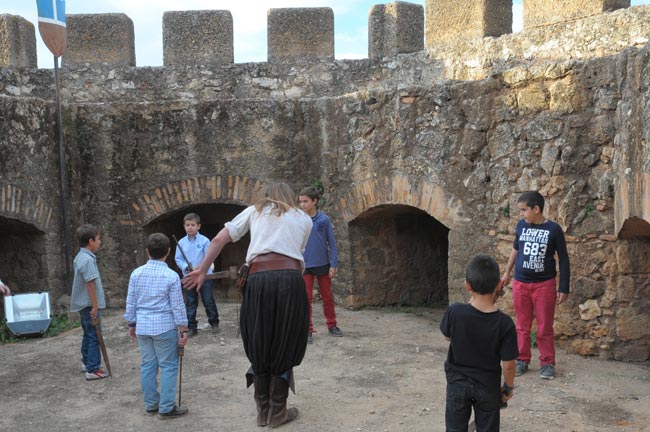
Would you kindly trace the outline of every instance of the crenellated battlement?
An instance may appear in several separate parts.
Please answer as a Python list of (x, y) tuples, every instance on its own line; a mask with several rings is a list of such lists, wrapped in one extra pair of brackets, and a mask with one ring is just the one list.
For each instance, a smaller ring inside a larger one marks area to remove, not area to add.
[[(426, 11), (419, 5), (401, 1), (373, 6), (369, 12), (368, 23), (368, 59), (392, 59), (397, 55), (421, 51), (426, 47), (431, 52), (461, 43), (510, 34), (512, 30), (512, 0), (426, 0)], [(226, 10), (203, 10), (199, 11), (165, 12), (163, 19), (163, 57), (165, 66), (214, 65), (233, 64), (233, 22), (231, 13)], [(330, 62), (334, 60), (334, 16), (331, 8), (289, 8), (285, 9), (269, 9), (267, 17), (267, 32), (268, 62), (283, 62), (295, 64), (321, 61)], [(114, 66), (135, 66), (134, 24), (126, 14), (68, 15), (67, 49), (63, 57), (63, 65), (106, 64)], [(550, 26), (554, 28), (546, 33), (548, 37), (557, 37), (557, 25), (631, 6), (629, 0), (566, 0), (559, 8), (556, 2), (549, 0), (526, 0), (524, 4), (524, 30), (529, 31)], [(22, 17), (0, 14), (0, 66), (36, 67), (35, 27)]]

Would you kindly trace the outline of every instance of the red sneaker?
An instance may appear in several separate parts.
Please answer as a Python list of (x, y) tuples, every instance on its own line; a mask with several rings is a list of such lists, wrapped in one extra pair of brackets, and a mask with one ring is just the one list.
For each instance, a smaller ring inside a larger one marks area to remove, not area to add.
[(108, 378), (110, 375), (102, 369), (99, 369), (93, 372), (86, 372), (85, 377), (87, 381), (98, 380), (105, 379), (103, 378)]

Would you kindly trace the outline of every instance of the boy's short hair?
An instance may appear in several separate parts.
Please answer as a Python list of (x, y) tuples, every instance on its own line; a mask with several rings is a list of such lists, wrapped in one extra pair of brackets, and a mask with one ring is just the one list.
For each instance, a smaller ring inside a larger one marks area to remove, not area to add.
[(165, 234), (161, 233), (154, 233), (148, 236), (146, 247), (152, 259), (161, 259), (166, 255), (170, 248), (170, 243), (169, 239)]
[(201, 223), (199, 214), (193, 213), (189, 213), (184, 216), (183, 222), (192, 221), (197, 222), (195, 223), (200, 224)]
[(97, 226), (90, 224), (84, 224), (77, 228), (76, 233), (77, 238), (81, 247), (85, 247), (89, 244), (90, 240), (96, 238), (99, 233), (99, 229)]
[(528, 207), (532, 208), (537, 205), (542, 213), (544, 209), (545, 200), (543, 196), (537, 191), (528, 191), (521, 194), (518, 200), (518, 203), (525, 203)]
[(499, 267), (496, 261), (492, 256), (486, 255), (476, 255), (470, 259), (466, 267), (465, 278), (473, 291), (479, 294), (489, 294), (494, 292), (497, 287), (500, 280), (500, 272)]
[(316, 199), (320, 199), (320, 192), (314, 187), (306, 187), (300, 191), (299, 196), (306, 196), (310, 198), (312, 200)]

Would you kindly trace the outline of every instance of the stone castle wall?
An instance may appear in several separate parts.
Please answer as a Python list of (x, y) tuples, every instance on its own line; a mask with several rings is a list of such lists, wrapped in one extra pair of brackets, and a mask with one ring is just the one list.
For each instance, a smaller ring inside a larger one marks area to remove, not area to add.
[[(326, 211), (334, 222), (342, 262), (335, 286), (337, 300), (349, 306), (417, 299), (426, 280), (443, 280), (446, 301), (465, 301), (463, 279), (465, 262), (478, 251), (494, 254), (504, 266), (512, 243), (517, 195), (526, 189), (539, 189), (548, 200), (546, 213), (566, 230), (572, 264), (572, 296), (559, 309), (555, 330), (566, 349), (582, 354), (627, 360), (646, 360), (650, 355), (648, 302), (650, 286), (649, 195), (648, 105), (650, 68), (650, 7), (636, 7), (496, 38), (458, 39), (409, 54), (397, 52), (395, 43), (377, 44), (371, 60), (332, 61), (328, 49), (316, 48), (316, 58), (283, 60), (241, 65), (228, 62), (175, 66), (173, 61), (161, 68), (135, 68), (128, 63), (68, 64), (62, 70), (63, 121), (74, 226), (87, 221), (99, 224), (104, 234), (100, 265), (111, 306), (123, 306), (130, 271), (144, 261), (143, 238), (151, 230), (172, 222), (170, 216), (197, 206), (249, 206), (268, 181), (287, 180), (296, 190), (319, 179), (326, 188)], [(46, 285), (65, 303), (59, 187), (51, 71), (14, 66), (0, 69), (0, 125), (6, 132), (0, 140), (0, 219), (30, 239), (29, 251), (43, 251), (36, 265), (20, 256), (7, 257), (14, 264), (36, 266)], [(375, 10), (370, 17), (385, 34), (398, 35), (398, 28), (377, 14), (399, 12), (400, 6)], [(3, 280), (15, 280), (17, 290), (32, 290), (20, 282), (20, 272), (0, 263)], [(423, 280), (425, 263), (401, 258), (413, 250), (427, 256), (434, 271)], [(420, 243), (415, 225), (434, 233), (431, 243)], [(510, 291), (500, 305), (512, 313)], [(447, 241), (446, 251), (434, 246)]]

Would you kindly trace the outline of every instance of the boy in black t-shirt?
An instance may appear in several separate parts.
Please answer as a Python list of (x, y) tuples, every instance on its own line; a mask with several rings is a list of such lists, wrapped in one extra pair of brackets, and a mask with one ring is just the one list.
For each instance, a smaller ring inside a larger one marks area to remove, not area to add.
[[(496, 307), (497, 292), (501, 289), (500, 271), (495, 259), (486, 255), (477, 255), (470, 260), (466, 268), (465, 286), (471, 295), (470, 304), (456, 303), (451, 305), (446, 312), (440, 325), (440, 330), (450, 343), (445, 369), (447, 381), (447, 389), (445, 419), (447, 432), (467, 431), (472, 408), (474, 409), (477, 432), (500, 431), (500, 406), (512, 397), (515, 373), (515, 360), (518, 356), (517, 339), (515, 326), (511, 318)], [(504, 385), (500, 385), (503, 364)]]

